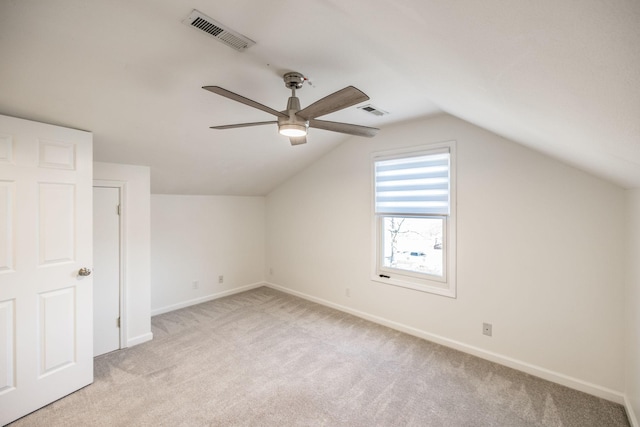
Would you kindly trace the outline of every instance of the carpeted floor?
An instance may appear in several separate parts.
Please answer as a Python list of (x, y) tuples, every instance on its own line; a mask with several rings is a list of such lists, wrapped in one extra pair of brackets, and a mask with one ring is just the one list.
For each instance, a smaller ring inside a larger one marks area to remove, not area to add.
[(622, 406), (408, 335), (265, 287), (154, 317), (152, 321), (154, 341), (95, 358), (95, 383), (16, 422), (11, 426), (427, 426), (563, 426), (596, 427), (629, 425)]

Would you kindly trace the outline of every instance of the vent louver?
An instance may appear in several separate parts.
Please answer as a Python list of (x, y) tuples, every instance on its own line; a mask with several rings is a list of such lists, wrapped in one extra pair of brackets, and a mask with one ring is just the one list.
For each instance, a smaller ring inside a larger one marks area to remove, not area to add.
[(243, 51), (256, 43), (248, 38), (236, 32), (198, 11), (194, 9), (189, 16), (182, 21), (185, 24), (201, 31), (230, 47), (239, 51)]
[(357, 108), (377, 116), (381, 116), (389, 114), (388, 112), (380, 109), (370, 104), (358, 107)]

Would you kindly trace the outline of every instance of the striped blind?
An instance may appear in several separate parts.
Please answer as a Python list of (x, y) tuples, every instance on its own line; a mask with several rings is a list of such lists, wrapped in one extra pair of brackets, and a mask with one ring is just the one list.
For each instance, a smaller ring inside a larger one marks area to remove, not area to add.
[(375, 161), (375, 214), (412, 214), (449, 215), (449, 173), (450, 155), (448, 151), (425, 155)]

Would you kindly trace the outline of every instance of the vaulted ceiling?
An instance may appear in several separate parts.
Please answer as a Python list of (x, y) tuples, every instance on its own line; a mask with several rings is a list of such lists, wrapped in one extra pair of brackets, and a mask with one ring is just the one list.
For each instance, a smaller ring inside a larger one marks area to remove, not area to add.
[[(94, 160), (151, 166), (153, 193), (263, 195), (350, 136), (312, 129), (306, 145), (292, 147), (273, 125), (220, 131), (208, 126), (273, 119), (270, 115), (200, 89), (206, 85), (218, 85), (278, 110), (284, 110), (289, 93), (282, 81), (283, 72), (298, 71), (311, 79), (298, 93), (303, 107), (350, 84), (370, 95), (370, 103), (391, 113), (379, 118), (353, 107), (321, 118), (383, 128), (393, 123), (446, 112), (626, 187), (640, 187), (640, 2), (636, 0), (440, 1), (410, 0), (193, 0), (189, 2), (174, 0), (0, 0), (0, 113), (94, 132)], [(240, 53), (181, 22), (194, 8), (255, 41), (256, 45)]]

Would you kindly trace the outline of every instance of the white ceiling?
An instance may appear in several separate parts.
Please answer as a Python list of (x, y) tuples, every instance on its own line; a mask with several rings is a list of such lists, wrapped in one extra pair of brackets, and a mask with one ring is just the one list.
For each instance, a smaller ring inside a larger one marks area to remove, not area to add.
[[(272, 116), (200, 89), (205, 85), (218, 85), (278, 110), (284, 109), (289, 93), (280, 78), (285, 71), (299, 71), (310, 77), (313, 84), (297, 92), (303, 106), (351, 84), (370, 95), (372, 104), (391, 113), (379, 119), (353, 107), (321, 118), (378, 127), (444, 111), (627, 187), (640, 187), (640, 0), (435, 1), (403, 0), (107, 0), (0, 0), (0, 113), (94, 132), (94, 157), (97, 161), (150, 165), (153, 193), (240, 195), (263, 195), (349, 137), (321, 130), (312, 130), (307, 145), (293, 147), (270, 126), (217, 131), (208, 126), (251, 121), (273, 120)], [(242, 54), (180, 22), (195, 8), (257, 42)]]

